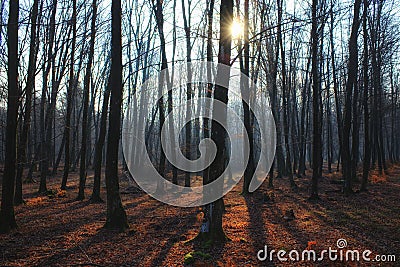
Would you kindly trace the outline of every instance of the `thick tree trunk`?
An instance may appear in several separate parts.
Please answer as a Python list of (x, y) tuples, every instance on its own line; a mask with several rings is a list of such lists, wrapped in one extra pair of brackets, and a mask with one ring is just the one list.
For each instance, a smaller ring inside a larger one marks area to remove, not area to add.
[(123, 207), (119, 191), (118, 162), (119, 143), (121, 126), (121, 107), (123, 99), (122, 94), (123, 90), (122, 85), (122, 51), (121, 28), (121, 0), (113, 0), (112, 3), (111, 13), (112, 17), (112, 36), (111, 43), (112, 47), (111, 54), (111, 65), (110, 82), (109, 84), (111, 93), (109, 123), (107, 149), (105, 174), (107, 191), (107, 217), (105, 225), (105, 228), (112, 229), (116, 229), (123, 231), (129, 228), (126, 213)]
[(342, 157), (342, 164), (344, 180), (344, 193), (348, 195), (353, 192), (352, 187), (354, 177), (352, 177), (353, 173), (352, 170), (354, 163), (350, 150), (350, 134), (352, 119), (352, 96), (355, 85), (357, 81), (357, 73), (358, 57), (357, 40), (359, 24), (359, 15), (361, 0), (356, 0), (354, 7), (354, 14), (351, 33), (349, 44), (349, 52), (348, 73), (348, 77), (346, 85), (345, 103), (344, 112), (343, 132)]
[(17, 228), (14, 211), (14, 186), (16, 170), (17, 133), (17, 119), (19, 94), (18, 85), (18, 28), (19, 6), (19, 0), (15, 0), (9, 2), (9, 16), (7, 29), (8, 33), (7, 45), (8, 49), (8, 71), (7, 69), (8, 87), (7, 116), (6, 137), (4, 173), (2, 183), (2, 197), (0, 215), (0, 233), (6, 233), (13, 229)]
[[(222, 0), (220, 8), (220, 37), (219, 46), (218, 63), (230, 66), (231, 50), (231, 38), (230, 25), (232, 25), (233, 15), (233, 0)], [(205, 212), (205, 222), (202, 223), (208, 227), (203, 227), (198, 237), (204, 240), (225, 240), (226, 237), (222, 227), (222, 218), (224, 206), (223, 199), (221, 198), (207, 205)], [(227, 154), (226, 139), (226, 133), (221, 124), (219, 124), (213, 119), (211, 129), (211, 138), (215, 143), (217, 151), (215, 159), (209, 167), (209, 182), (214, 181), (224, 172)], [(216, 85), (214, 93), (214, 99), (223, 103), (228, 104), (228, 89), (222, 86)], [(229, 85), (229, 81), (230, 73), (223, 68), (218, 68), (217, 73), (216, 80), (224, 84)], [(226, 108), (222, 110), (218, 110), (218, 115), (223, 124), (227, 119)], [(215, 188), (215, 190), (222, 190), (222, 188)], [(215, 103), (212, 110), (216, 110), (215, 107)]]

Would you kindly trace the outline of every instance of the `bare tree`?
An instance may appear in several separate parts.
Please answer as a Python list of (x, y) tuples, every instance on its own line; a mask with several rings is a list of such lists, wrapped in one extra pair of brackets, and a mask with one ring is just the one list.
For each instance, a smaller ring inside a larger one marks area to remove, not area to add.
[(119, 189), (118, 162), (119, 143), (121, 127), (121, 107), (123, 99), (122, 96), (122, 52), (121, 29), (121, 0), (113, 0), (111, 8), (112, 21), (111, 58), (111, 67), (109, 87), (111, 92), (108, 137), (107, 144), (106, 167), (105, 173), (107, 192), (107, 219), (105, 225), (106, 228), (111, 229), (118, 229), (122, 231), (129, 228), (127, 221), (126, 213), (122, 205)]
[(69, 75), (69, 79), (67, 91), (67, 103), (64, 134), (65, 138), (64, 168), (63, 177), (61, 187), (62, 190), (66, 190), (67, 186), (67, 181), (69, 173), (70, 167), (70, 159), (71, 155), (70, 150), (71, 125), (72, 102), (73, 98), (72, 97), (74, 93), (75, 88), (74, 71), (75, 58), (76, 38), (77, 33), (76, 24), (77, 11), (76, 8), (76, 0), (73, 0), (72, 15), (71, 22), (72, 20), (72, 28), (73, 26), (72, 32), (73, 36), (72, 37), (70, 63)]
[(313, 171), (311, 189), (311, 199), (319, 199), (318, 190), (318, 182), (321, 177), (322, 165), (322, 158), (321, 121), (321, 115), (320, 103), (321, 99), (320, 90), (320, 86), (318, 64), (318, 46), (319, 38), (317, 30), (318, 25), (317, 16), (317, 12), (318, 0), (312, 0), (312, 31), (311, 35), (312, 37), (312, 72), (313, 110), (313, 152), (312, 167)]
[[(249, 141), (249, 151), (245, 151), (249, 154), (249, 159), (245, 171), (244, 176), (244, 180), (242, 194), (249, 194), (249, 186), (252, 178), (255, 171), (254, 148), (253, 127), (251, 121), (251, 111), (248, 103), (250, 103), (251, 88), (250, 88), (248, 79), (246, 77), (241, 83), (241, 92), (243, 101), (242, 101), (244, 121), (245, 129), (247, 133)], [(250, 75), (250, 54), (249, 31), (249, 0), (244, 0), (244, 43), (243, 50), (244, 56), (242, 72), (245, 75), (249, 77)]]
[(14, 186), (16, 170), (17, 133), (17, 119), (19, 94), (18, 83), (18, 29), (19, 7), (19, 0), (9, 2), (9, 16), (7, 29), (8, 33), (7, 45), (8, 51), (8, 71), (7, 69), (8, 87), (7, 116), (5, 158), (4, 172), (2, 184), (2, 198), (0, 214), (0, 233), (8, 232), (17, 227), (14, 211)]
[[(232, 25), (233, 17), (233, 0), (222, 0), (220, 7), (220, 35), (219, 44), (218, 63), (230, 66), (231, 50), (232, 37), (230, 30), (230, 25)], [(222, 217), (224, 206), (223, 199), (221, 198), (206, 206), (205, 219), (198, 238), (205, 240), (225, 240), (226, 237), (222, 227)], [(224, 172), (227, 154), (226, 139), (226, 133), (221, 124), (213, 120), (211, 124), (211, 138), (215, 143), (217, 151), (215, 159), (209, 167), (209, 182), (213, 182), (217, 178)], [(228, 104), (228, 88), (223, 86), (215, 85), (214, 95), (214, 99), (223, 103)], [(224, 68), (219, 67), (217, 70), (216, 80), (223, 84), (229, 85), (229, 81), (230, 73)], [(219, 118), (222, 123), (227, 120), (226, 105), (224, 110), (218, 109)], [(216, 105), (214, 101), (213, 110), (216, 110)], [(215, 190), (222, 190), (222, 188), (215, 188)]]
[[(49, 120), (49, 116), (45, 116), (46, 114), (50, 115), (51, 111), (49, 107), (47, 108), (48, 112), (45, 111), (46, 98), (49, 74), (51, 69), (51, 64), (54, 60), (55, 55), (53, 49), (56, 23), (55, 25), (57, 6), (57, 0), (53, 0), (52, 4), (52, 8), (51, 15), (49, 23), (49, 38), (47, 56), (47, 64), (43, 71), (43, 77), (42, 92), (40, 104), (40, 130), (41, 144), (40, 148), (41, 160), (40, 168), (41, 170), (40, 180), (40, 184), (38, 193), (43, 193), (47, 192), (47, 185), (46, 181), (49, 171), (49, 149), (47, 143), (46, 145), (47, 133), (50, 131), (46, 131), (46, 123), (48, 126)], [(52, 93), (55, 94), (54, 90)]]
[[(287, 84), (286, 79), (287, 79), (286, 68), (285, 52), (283, 43), (282, 39), (282, 11), (283, 13), (282, 6), (282, 0), (277, 0), (278, 10), (278, 17), (277, 36), (277, 40), (281, 55), (282, 80), (282, 100), (283, 116), (284, 138), (285, 146), (286, 150), (286, 154), (285, 173), (287, 173), (289, 177), (289, 181), (292, 188), (296, 190), (297, 186), (294, 181), (293, 174), (293, 169), (291, 155), (289, 140), (289, 135), (288, 106), (287, 102), (288, 102)], [(275, 52), (279, 53), (278, 51)]]
[(97, 0), (93, 0), (92, 7), (91, 37), (90, 40), (89, 56), (86, 68), (86, 71), (84, 79), (83, 98), (83, 106), (82, 129), (82, 133), (80, 170), (80, 175), (79, 190), (77, 200), (83, 200), (85, 196), (84, 192), (85, 188), (87, 172), (87, 144), (88, 136), (90, 132), (88, 128), (88, 120), (89, 98), (89, 91), (91, 75), (94, 53), (96, 30), (97, 4)]
[(110, 89), (111, 89), (109, 84), (106, 84), (107, 88), (104, 92), (103, 102), (101, 114), (100, 125), (100, 130), (99, 134), (98, 139), (95, 146), (94, 165), (94, 178), (93, 191), (91, 197), (91, 201), (94, 203), (99, 203), (103, 202), (100, 196), (100, 190), (101, 170), (103, 153), (103, 149), (105, 141), (107, 128), (106, 127), (107, 121), (108, 109), (110, 94)]
[(366, 191), (367, 189), (368, 180), (370, 168), (371, 153), (370, 140), (370, 133), (369, 126), (370, 128), (369, 119), (369, 99), (368, 101), (369, 96), (368, 65), (369, 60), (368, 47), (368, 38), (367, 23), (368, 5), (369, 5), (367, 0), (363, 0), (363, 5), (363, 51), (363, 78), (364, 96), (363, 100), (364, 110), (364, 151), (363, 170), (363, 174), (361, 186), (360, 191)]
[(37, 48), (37, 35), (36, 31), (38, 26), (36, 24), (37, 19), (38, 15), (39, 4), (39, 0), (35, 0), (33, 3), (32, 9), (30, 17), (31, 23), (29, 60), (27, 81), (25, 89), (25, 109), (22, 132), (20, 138), (20, 142), (18, 147), (17, 160), (18, 165), (16, 179), (16, 187), (14, 203), (18, 205), (23, 203), (22, 188), (22, 178), (23, 172), (27, 159), (27, 150), (28, 138), (30, 127), (31, 121), (32, 99), (33, 91), (35, 87), (36, 63), (38, 49)]
[(354, 14), (350, 38), (349, 43), (349, 52), (348, 73), (348, 77), (346, 85), (345, 104), (344, 111), (343, 132), (342, 155), (342, 161), (344, 181), (344, 191), (346, 195), (352, 193), (352, 185), (354, 178), (354, 173), (352, 169), (355, 168), (354, 163), (354, 159), (355, 160), (352, 156), (350, 148), (350, 134), (352, 119), (352, 96), (357, 80), (358, 58), (357, 38), (360, 21), (359, 20), (359, 14), (360, 10), (361, 0), (356, 0), (354, 7)]
[[(186, 13), (185, 0), (182, 0), (182, 11), (184, 26), (186, 45), (186, 51), (187, 73), (186, 100), (188, 104), (192, 101), (192, 95), (193, 95), (191, 82), (192, 78), (191, 55), (192, 48), (190, 35), (191, 31), (190, 17), (191, 13), (190, 10), (190, 6), (191, 0), (188, 1), (188, 11), (189, 19)], [(186, 158), (191, 159), (192, 129), (192, 125), (190, 120), (192, 116), (191, 106), (187, 104), (186, 114), (185, 114), (187, 122), (185, 129), (185, 154)], [(185, 172), (185, 187), (190, 187), (190, 182), (191, 177), (190, 172)]]

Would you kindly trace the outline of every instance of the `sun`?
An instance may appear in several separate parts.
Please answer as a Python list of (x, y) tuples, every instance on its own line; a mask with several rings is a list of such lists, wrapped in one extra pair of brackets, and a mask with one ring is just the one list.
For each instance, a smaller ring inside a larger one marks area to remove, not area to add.
[(231, 27), (231, 35), (233, 39), (238, 39), (242, 37), (243, 35), (243, 25), (240, 21), (236, 20), (233, 20)]

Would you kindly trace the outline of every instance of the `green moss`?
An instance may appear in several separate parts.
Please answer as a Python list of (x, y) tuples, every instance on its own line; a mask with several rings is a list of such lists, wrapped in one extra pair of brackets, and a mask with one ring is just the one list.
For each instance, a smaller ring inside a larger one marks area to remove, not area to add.
[(189, 253), (184, 256), (184, 264), (190, 264), (194, 263), (195, 260), (192, 254), (194, 253), (192, 252)]
[(194, 263), (196, 259), (202, 259), (204, 260), (211, 259), (211, 255), (207, 253), (205, 253), (201, 251), (194, 251), (187, 253), (184, 257), (184, 264), (189, 265)]

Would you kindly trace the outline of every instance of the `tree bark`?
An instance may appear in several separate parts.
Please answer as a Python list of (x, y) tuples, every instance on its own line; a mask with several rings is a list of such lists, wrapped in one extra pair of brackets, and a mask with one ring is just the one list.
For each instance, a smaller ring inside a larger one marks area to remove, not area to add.
[(95, 149), (94, 164), (94, 178), (93, 191), (91, 197), (91, 201), (94, 203), (99, 203), (103, 202), (100, 196), (101, 169), (103, 154), (103, 149), (105, 141), (107, 127), (106, 127), (108, 111), (108, 107), (110, 94), (110, 80), (104, 93), (104, 96), (101, 116), (100, 123), (100, 130), (98, 139), (96, 143)]
[[(192, 100), (192, 87), (191, 83), (192, 77), (191, 56), (191, 52), (192, 48), (190, 36), (191, 27), (190, 22), (190, 4), (188, 8), (189, 19), (187, 18), (185, 4), (185, 0), (182, 0), (182, 10), (184, 26), (185, 34), (186, 46), (187, 78), (186, 91), (186, 95), (187, 107), (185, 116), (187, 121), (185, 128), (185, 156), (187, 159), (191, 159), (191, 155), (192, 135), (191, 133), (192, 129), (192, 124), (190, 120), (192, 116), (192, 112), (191, 108), (189, 104)], [(190, 172), (186, 171), (185, 174), (185, 187), (190, 187), (190, 182), (191, 176)]]
[(107, 217), (105, 225), (105, 228), (110, 229), (116, 229), (123, 231), (129, 228), (126, 213), (123, 207), (119, 191), (118, 162), (119, 143), (121, 126), (121, 107), (123, 99), (122, 94), (123, 90), (122, 85), (122, 51), (121, 28), (121, 0), (113, 0), (111, 9), (112, 23), (112, 35), (111, 44), (112, 48), (111, 53), (111, 68), (109, 88), (111, 92), (108, 136), (105, 174), (107, 191)]
[(282, 4), (283, 6), (282, 0), (277, 0), (278, 8), (278, 23), (277, 34), (278, 44), (280, 49), (282, 70), (282, 99), (283, 117), (284, 135), (284, 139), (286, 151), (286, 155), (285, 172), (289, 177), (289, 181), (292, 189), (296, 189), (298, 187), (294, 181), (290, 147), (289, 140), (289, 128), (288, 113), (288, 109), (287, 100), (288, 102), (287, 89), (286, 79), (287, 77), (286, 73), (285, 56), (285, 50), (284, 50), (281, 26), (282, 16)]
[[(161, 138), (161, 134), (163, 126), (164, 126), (165, 118), (164, 100), (163, 93), (163, 88), (165, 83), (169, 83), (168, 70), (168, 65), (165, 45), (166, 45), (164, 33), (164, 22), (162, 0), (157, 0), (156, 5), (153, 7), (155, 14), (158, 31), (161, 44), (160, 48), (161, 50), (161, 76), (158, 86), (158, 100), (157, 107), (159, 114), (159, 127), (158, 131), (159, 135), (159, 138)], [(158, 171), (160, 175), (164, 176), (166, 156), (165, 155), (164, 149), (161, 148), (159, 162)], [(164, 192), (164, 183), (161, 182), (157, 184), (157, 192)], [(161, 139), (158, 139), (159, 142), (161, 146)]]
[(54, 60), (55, 55), (53, 54), (53, 50), (55, 30), (55, 21), (57, 6), (57, 0), (52, 1), (52, 10), (50, 19), (49, 34), (49, 38), (47, 54), (47, 65), (44, 69), (43, 76), (42, 92), (40, 106), (40, 134), (41, 138), (40, 159), (40, 183), (38, 193), (43, 193), (47, 192), (47, 184), (46, 180), (49, 173), (49, 151), (47, 143), (46, 145), (47, 135), (46, 126), (46, 122), (49, 116), (44, 116), (51, 113), (47, 112), (45, 113), (45, 106), (47, 90), (48, 82), (48, 76), (50, 71), (51, 65)]
[(363, 0), (364, 5), (363, 6), (363, 47), (364, 51), (363, 60), (363, 78), (364, 96), (363, 100), (364, 108), (364, 149), (363, 172), (363, 176), (360, 191), (366, 191), (367, 189), (370, 166), (371, 154), (369, 124), (369, 100), (368, 102), (369, 94), (369, 88), (368, 83), (369, 85), (368, 74), (368, 62), (369, 58), (368, 49), (368, 39), (367, 22), (368, 4), (368, 0)]
[(341, 155), (342, 147), (342, 139), (343, 129), (342, 112), (341, 107), (339, 102), (338, 85), (335, 60), (334, 36), (333, 32), (334, 26), (333, 5), (333, 0), (331, 0), (330, 21), (330, 40), (331, 58), (332, 72), (333, 86), (335, 102), (336, 111), (336, 115), (338, 131), (339, 150), (338, 157), (338, 169), (339, 167), (339, 163)]
[(352, 157), (350, 150), (350, 134), (352, 119), (352, 96), (355, 85), (357, 78), (357, 73), (356, 71), (358, 63), (358, 57), (357, 40), (359, 24), (359, 15), (361, 0), (356, 0), (354, 7), (354, 14), (352, 26), (351, 34), (349, 42), (349, 52), (348, 73), (348, 77), (346, 85), (345, 105), (344, 110), (343, 134), (342, 155), (342, 164), (344, 180), (344, 193), (348, 195), (352, 193), (353, 176), (352, 167), (353, 169), (354, 160)]
[(318, 188), (318, 182), (321, 177), (322, 165), (322, 147), (321, 133), (320, 108), (321, 95), (320, 94), (320, 84), (318, 66), (318, 46), (319, 38), (317, 30), (318, 26), (317, 16), (317, 12), (318, 0), (312, 0), (312, 34), (311, 32), (312, 39), (312, 89), (313, 93), (312, 97), (313, 109), (313, 132), (312, 155), (312, 166), (313, 172), (312, 176), (311, 191), (310, 199), (314, 200), (319, 199)]
[[(231, 45), (232, 39), (230, 29), (233, 19), (233, 0), (222, 0), (220, 7), (220, 31), (218, 63), (230, 66), (231, 50)], [(221, 240), (225, 240), (226, 236), (223, 230), (222, 223), (222, 218), (224, 206), (223, 197), (207, 205), (205, 213), (206, 215), (204, 225), (209, 225), (204, 230), (203, 226), (198, 238), (205, 240), (211, 240), (216, 241)], [(213, 120), (211, 124), (211, 138), (215, 143), (217, 151), (215, 159), (209, 167), (209, 182), (214, 181), (224, 172), (227, 154), (226, 139), (226, 133), (221, 124), (220, 124)], [(214, 93), (214, 99), (223, 103), (228, 104), (228, 89), (222, 86), (216, 85)], [(218, 67), (217, 72), (216, 80), (224, 84), (229, 85), (229, 80), (230, 72)], [(226, 105), (224, 110), (218, 110), (219, 114), (218, 113), (219, 118), (222, 122), (226, 121), (227, 115)], [(222, 190), (222, 188), (215, 188), (214, 190)], [(215, 101), (213, 105), (213, 110), (215, 110)]]
[(38, 26), (36, 24), (38, 14), (39, 4), (39, 0), (34, 0), (30, 17), (31, 22), (30, 43), (29, 59), (28, 68), (28, 74), (27, 81), (25, 89), (25, 112), (23, 121), (23, 127), (22, 132), (20, 138), (20, 143), (18, 147), (17, 160), (17, 164), (16, 187), (14, 203), (18, 205), (23, 203), (22, 188), (22, 177), (23, 173), (27, 160), (27, 152), (28, 136), (30, 128), (31, 121), (32, 99), (32, 94), (35, 87), (36, 62), (38, 49), (37, 48), (37, 36), (36, 31)]
[[(244, 174), (243, 190), (242, 193), (243, 195), (249, 194), (249, 188), (251, 180), (255, 171), (254, 150), (254, 146), (253, 129), (251, 121), (251, 112), (249, 104), (250, 102), (251, 89), (249, 85), (249, 81), (247, 77), (250, 77), (250, 66), (249, 62), (250, 58), (249, 28), (249, 27), (249, 0), (244, 0), (244, 44), (243, 48), (244, 58), (242, 73), (247, 76), (241, 83), (241, 89), (244, 123), (245, 129), (247, 133), (249, 141), (249, 150), (244, 152), (249, 154), (249, 158)], [(244, 150), (247, 150), (246, 146)]]
[(7, 116), (6, 136), (4, 172), (2, 184), (2, 198), (0, 214), (0, 233), (5, 233), (18, 227), (15, 219), (14, 206), (14, 186), (16, 170), (17, 132), (17, 119), (19, 94), (18, 83), (18, 29), (19, 7), (19, 0), (15, 0), (9, 2), (9, 16), (7, 29), (8, 33), (7, 45), (8, 49), (8, 71), (7, 69), (8, 87)]
[[(207, 68), (206, 73), (207, 77), (207, 81), (211, 81), (212, 73), (212, 69), (211, 65), (213, 61), (213, 46), (212, 42), (213, 20), (213, 15), (215, 0), (209, 0), (208, 10), (207, 15), (207, 20), (208, 25), (207, 32), (207, 49), (206, 47), (207, 53)], [(209, 124), (210, 124), (208, 117), (210, 114), (210, 107), (208, 101), (205, 110), (206, 114), (203, 120), (203, 134), (204, 138), (210, 138), (210, 128)], [(211, 99), (213, 92), (213, 84), (208, 82), (206, 89), (206, 97)], [(209, 184), (209, 170), (207, 167), (203, 172), (203, 185)], [(206, 206), (204, 209), (206, 210)]]
[(87, 172), (87, 143), (89, 134), (88, 123), (89, 92), (92, 65), (93, 61), (96, 31), (97, 4), (97, 0), (93, 0), (92, 5), (92, 11), (91, 34), (90, 42), (89, 55), (84, 79), (83, 98), (83, 106), (82, 129), (81, 156), (80, 161), (80, 171), (79, 190), (77, 200), (83, 200), (85, 197), (85, 188)]

